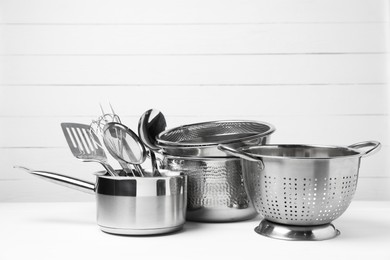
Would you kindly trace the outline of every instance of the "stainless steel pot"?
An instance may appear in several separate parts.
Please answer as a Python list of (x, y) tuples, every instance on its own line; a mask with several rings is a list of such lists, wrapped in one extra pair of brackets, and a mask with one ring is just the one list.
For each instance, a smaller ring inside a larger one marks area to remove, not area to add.
[(310, 145), (271, 145), (244, 147), (237, 149), (222, 146), (218, 148), (242, 158), (242, 162), (244, 181), (247, 192), (256, 209), (265, 218), (255, 230), (260, 234), (281, 239), (296, 240), (320, 240), (334, 237), (339, 233), (330, 222), (341, 216), (350, 204), (356, 189), (361, 158), (379, 150), (381, 143), (374, 141), (369, 141), (351, 145), (347, 147)]
[(253, 145), (266, 144), (275, 129), (271, 124), (256, 121), (236, 120), (229, 121), (214, 121), (185, 125), (164, 131), (156, 137), (157, 147), (162, 148), (156, 152), (163, 154), (163, 169), (182, 171), (188, 175), (188, 196), (187, 219), (192, 221), (213, 222), (225, 222), (246, 220), (258, 215), (249, 200), (244, 187), (240, 160), (218, 149), (218, 144), (224, 144), (233, 147), (245, 145)]
[(174, 171), (180, 171), (185, 173), (188, 177), (188, 187), (187, 220), (205, 222), (225, 222), (240, 221), (252, 218), (258, 214), (249, 199), (245, 191), (242, 174), (241, 160), (233, 157), (219, 158), (191, 158), (172, 156), (166, 155), (163, 159), (163, 168)]
[[(41, 171), (34, 171), (24, 168), (32, 174), (50, 181), (95, 195), (97, 207), (97, 223), (102, 231), (113, 234), (130, 235), (146, 235), (167, 233), (179, 230), (183, 227), (185, 220), (187, 197), (187, 176), (177, 172), (165, 171), (161, 171), (163, 176), (159, 177), (114, 177), (106, 175), (100, 175), (105, 173), (101, 171), (96, 177), (96, 183), (92, 183), (62, 175), (54, 173)], [(145, 171), (151, 174), (150, 170)]]

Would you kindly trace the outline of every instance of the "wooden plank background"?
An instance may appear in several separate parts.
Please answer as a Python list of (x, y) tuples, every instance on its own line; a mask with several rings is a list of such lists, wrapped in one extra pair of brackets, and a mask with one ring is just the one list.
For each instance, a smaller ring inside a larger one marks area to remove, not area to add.
[[(58, 1), (40, 0), (1, 0), (0, 5), (0, 82), (0, 201), (73, 201), (94, 200), (91, 196), (39, 180), (13, 168), (14, 165), (24, 165), (36, 169), (53, 171), (88, 180), (93, 181), (92, 171), (101, 170), (101, 166), (93, 163), (83, 163), (72, 157), (59, 126), (61, 122), (89, 123), (100, 115), (99, 102), (107, 108), (109, 101), (126, 124), (136, 131), (139, 117), (149, 108), (157, 108), (163, 112), (170, 127), (196, 122), (225, 119), (252, 119), (272, 123), (277, 129), (271, 139), (271, 143), (295, 143), (347, 145), (366, 140), (379, 140), (383, 146), (381, 152), (362, 160), (359, 183), (355, 199), (366, 200), (390, 200), (390, 166), (388, 160), (390, 153), (388, 64), (389, 0), (299, 0), (295, 1), (281, 0), (203, 0), (191, 1), (169, 0), (111, 0)], [(118, 167), (111, 157), (109, 162)]]

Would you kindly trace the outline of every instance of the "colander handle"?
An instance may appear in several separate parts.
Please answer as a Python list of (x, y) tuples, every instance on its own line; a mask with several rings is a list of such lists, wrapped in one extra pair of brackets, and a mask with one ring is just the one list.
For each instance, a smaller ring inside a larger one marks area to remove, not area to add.
[(353, 144), (348, 146), (349, 148), (356, 149), (358, 150), (363, 148), (372, 147), (371, 149), (361, 151), (360, 153), (362, 157), (363, 157), (374, 154), (375, 153), (380, 150), (381, 145), (379, 142), (375, 141), (363, 141), (365, 142), (361, 142)]
[(261, 159), (254, 156), (243, 151), (239, 151), (231, 147), (223, 145), (219, 144), (221, 145), (218, 145), (218, 149), (229, 154), (239, 158), (258, 163), (261, 169), (264, 169), (264, 165)]

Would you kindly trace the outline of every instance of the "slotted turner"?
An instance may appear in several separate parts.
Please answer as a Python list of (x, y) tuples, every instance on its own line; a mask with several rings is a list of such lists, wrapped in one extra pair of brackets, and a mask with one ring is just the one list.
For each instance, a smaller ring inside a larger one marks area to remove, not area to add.
[(81, 160), (85, 162), (98, 162), (103, 165), (103, 166), (111, 176), (118, 176), (114, 169), (109, 165), (107, 159), (106, 155), (98, 138), (90, 129), (89, 125), (74, 123), (61, 123), (62, 129), (68, 144), (71, 151), (76, 158)]

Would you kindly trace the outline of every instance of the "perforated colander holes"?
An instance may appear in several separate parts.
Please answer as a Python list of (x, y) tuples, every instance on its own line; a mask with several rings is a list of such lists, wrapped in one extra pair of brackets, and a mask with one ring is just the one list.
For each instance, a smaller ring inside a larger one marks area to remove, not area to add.
[[(283, 218), (287, 220), (297, 220), (298, 214), (298, 209), (299, 211), (297, 204), (298, 199), (298, 195), (297, 178), (283, 177), (282, 181), (283, 187)], [(275, 179), (275, 185), (276, 183), (276, 177)], [(279, 215), (281, 215), (279, 211)]]
[(279, 219), (281, 214), (280, 213), (278, 201), (278, 197), (277, 192), (275, 188), (277, 184), (277, 178), (275, 177), (265, 175), (264, 178), (264, 183), (265, 199), (266, 200), (261, 202), (262, 209), (264, 214), (268, 214), (268, 217), (272, 217), (278, 219)]
[[(328, 200), (331, 202), (333, 202), (336, 198), (337, 184), (336, 186), (337, 182), (333, 183), (332, 184), (332, 177), (330, 177), (327, 183), (328, 185)], [(333, 178), (333, 179), (337, 179), (335, 178)], [(326, 184), (325, 185), (326, 187)]]
[(247, 184), (246, 186), (248, 189), (248, 193), (251, 194), (252, 194), (252, 201), (256, 209), (256, 210), (261, 211), (263, 210), (264, 204), (263, 199), (261, 194), (263, 190), (262, 187), (262, 182), (261, 178), (255, 177), (251, 175), (249, 175), (246, 179)]
[[(306, 194), (304, 190), (303, 192), (301, 211), (301, 216), (304, 217), (310, 217), (310, 208), (311, 210), (310, 204), (307, 203)], [(305, 219), (306, 221), (309, 219)]]
[(342, 186), (343, 188), (343, 182), (340, 182), (339, 185), (336, 177), (332, 178), (329, 178), (330, 183), (328, 184), (333, 187), (332, 197), (332, 201), (334, 205), (334, 215), (337, 215), (337, 212), (342, 205), (343, 195), (343, 191)]
[(321, 202), (321, 206), (317, 212), (315, 220), (317, 221), (321, 221), (332, 220), (335, 218), (333, 214), (332, 216), (332, 205), (329, 205), (330, 201), (331, 202), (327, 197), (327, 187), (326, 178), (324, 178), (324, 184), (323, 193), (319, 195), (322, 197)]
[(302, 216), (303, 217), (305, 221), (312, 221), (314, 218), (316, 213), (314, 209), (315, 209), (319, 208), (317, 204), (321, 202), (319, 200), (318, 202), (319, 194), (321, 191), (318, 185), (320, 182), (317, 178), (311, 179), (313, 178), (303, 178), (304, 191), (303, 194), (303, 204), (302, 208), (306, 208), (306, 210)]
[(357, 179), (357, 174), (356, 174), (352, 176), (346, 176), (342, 177), (341, 189), (340, 200), (340, 207), (344, 208), (348, 207), (349, 204), (354, 194), (356, 189)]
[(335, 198), (336, 200), (337, 185), (336, 187), (337, 182), (337, 178), (333, 177), (329, 178), (325, 177), (319, 181), (322, 181), (322, 189), (318, 190), (320, 202), (320, 206), (317, 212), (315, 220), (319, 221), (331, 220), (335, 218), (332, 216), (333, 208), (332, 203), (333, 205)]

